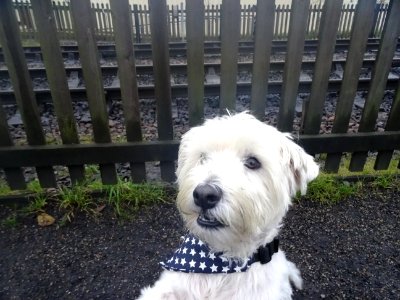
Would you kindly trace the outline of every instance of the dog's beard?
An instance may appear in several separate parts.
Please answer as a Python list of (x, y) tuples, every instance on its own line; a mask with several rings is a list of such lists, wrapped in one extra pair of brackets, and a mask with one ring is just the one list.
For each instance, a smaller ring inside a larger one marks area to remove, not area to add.
[[(255, 201), (262, 202), (259, 200), (251, 199), (249, 195), (246, 199), (242, 194), (241, 200), (227, 199), (228, 195), (214, 208), (204, 213), (201, 208), (194, 205), (191, 193), (184, 195), (181, 191), (178, 195), (178, 207), (183, 218), (186, 226), (192, 233), (208, 244), (210, 248), (217, 252), (224, 252), (227, 256), (244, 259), (249, 256), (261, 245), (272, 240), (276, 233), (281, 219), (285, 212), (284, 206), (279, 209), (275, 208), (271, 205), (265, 205), (256, 209), (250, 201)], [(218, 226), (204, 226), (200, 220), (204, 218), (206, 222), (211, 224), (215, 222)], [(261, 201), (268, 201), (268, 199), (264, 199)], [(245, 203), (238, 203), (240, 201)]]

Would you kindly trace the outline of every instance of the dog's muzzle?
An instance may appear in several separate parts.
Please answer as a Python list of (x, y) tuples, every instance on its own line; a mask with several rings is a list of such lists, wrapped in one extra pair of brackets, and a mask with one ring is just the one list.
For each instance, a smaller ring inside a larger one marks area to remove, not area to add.
[(211, 214), (210, 214), (209, 210), (215, 207), (222, 198), (222, 190), (218, 186), (210, 184), (200, 184), (194, 189), (193, 193), (194, 203), (202, 209), (202, 210), (198, 217), (197, 222), (200, 226), (208, 228), (214, 228), (223, 227), (224, 225), (220, 222)]

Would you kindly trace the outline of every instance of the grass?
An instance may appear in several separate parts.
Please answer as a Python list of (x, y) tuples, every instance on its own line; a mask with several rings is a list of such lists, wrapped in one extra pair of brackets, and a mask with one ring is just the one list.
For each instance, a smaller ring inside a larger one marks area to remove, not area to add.
[(321, 174), (313, 181), (309, 183), (306, 196), (307, 198), (321, 203), (330, 204), (334, 204), (342, 200), (355, 195), (360, 191), (363, 186), (363, 182), (351, 183), (328, 174)]
[[(374, 157), (368, 157), (365, 165), (363, 171), (357, 172), (350, 172), (349, 170), (350, 160), (351, 156), (345, 156), (342, 160), (341, 165), (337, 174), (331, 174), (323, 172), (313, 181), (309, 183), (306, 197), (310, 199), (321, 203), (332, 204), (336, 203), (343, 199), (359, 194), (367, 184), (371, 188), (380, 190), (385, 189), (399, 189), (400, 183), (400, 172), (397, 167), (398, 161), (397, 157), (392, 160), (387, 170), (375, 170), (374, 165), (375, 161)], [(368, 176), (372, 176), (374, 177), (372, 181), (367, 183), (362, 180), (362, 178)], [(360, 176), (360, 180), (355, 182), (348, 181), (347, 178)], [(321, 154), (320, 159), (324, 162), (325, 156)]]
[(3, 220), (1, 220), (0, 225), (5, 227), (12, 228), (16, 228), (18, 225), (18, 218), (17, 213), (13, 213)]
[[(87, 183), (87, 182), (69, 187), (63, 187), (59, 189), (46, 189), (42, 188), (37, 180), (30, 182), (26, 191), (33, 195), (28, 205), (17, 211), (24, 216), (37, 215), (52, 209), (59, 210), (62, 214), (60, 221), (61, 225), (72, 221), (75, 216), (79, 213), (97, 217), (104, 208), (108, 207), (118, 218), (125, 219), (131, 219), (140, 207), (144, 206), (168, 201), (169, 197), (166, 192), (165, 187), (161, 185), (144, 183), (142, 184), (136, 184), (128, 181), (124, 181), (120, 179), (116, 185), (104, 185), (98, 180)], [(5, 182), (0, 182), (0, 192), (7, 196), (11, 192)], [(6, 219), (2, 221), (1, 225), (12, 224), (14, 220), (12, 215)], [(95, 167), (88, 169), (94, 173), (98, 171)]]
[(4, 180), (0, 178), (0, 196), (5, 196), (11, 194), (11, 190), (7, 184)]
[(67, 221), (71, 222), (77, 211), (92, 215), (96, 215), (96, 206), (95, 199), (92, 197), (91, 192), (85, 185), (76, 185), (72, 187), (65, 187), (61, 188), (59, 192), (57, 201), (60, 209), (64, 211), (64, 215), (61, 222), (65, 223)]
[(107, 204), (112, 206), (117, 216), (125, 218), (129, 218), (138, 208), (144, 205), (156, 203), (165, 202), (167, 197), (165, 190), (162, 186), (153, 184), (137, 184), (127, 181), (119, 180), (117, 185), (103, 186), (103, 190), (106, 192), (107, 198)]

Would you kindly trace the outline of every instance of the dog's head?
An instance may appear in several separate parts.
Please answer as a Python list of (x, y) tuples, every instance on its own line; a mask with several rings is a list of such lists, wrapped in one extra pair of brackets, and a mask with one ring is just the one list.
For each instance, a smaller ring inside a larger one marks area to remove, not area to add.
[(247, 113), (242, 113), (231, 116), (226, 116), (206, 121), (204, 125), (190, 129), (183, 137), (179, 151), (177, 174), (178, 190), (177, 204), (188, 229), (214, 249), (236, 257), (247, 257), (267, 239), (271, 239), (276, 235), (280, 223), (297, 191), (305, 193), (308, 182), (317, 177), (319, 169), (313, 158), (291, 140), (290, 135), (282, 133), (274, 128), (263, 123)]

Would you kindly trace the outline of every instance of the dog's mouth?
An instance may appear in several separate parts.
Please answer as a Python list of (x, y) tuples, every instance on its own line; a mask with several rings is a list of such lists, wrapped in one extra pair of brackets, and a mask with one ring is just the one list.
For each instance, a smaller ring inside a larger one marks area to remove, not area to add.
[(198, 217), (197, 220), (198, 225), (199, 225), (202, 227), (209, 229), (217, 229), (223, 227), (225, 227), (225, 225), (219, 221), (213, 216), (211, 215), (206, 211), (201, 211), (203, 212), (200, 212)]

